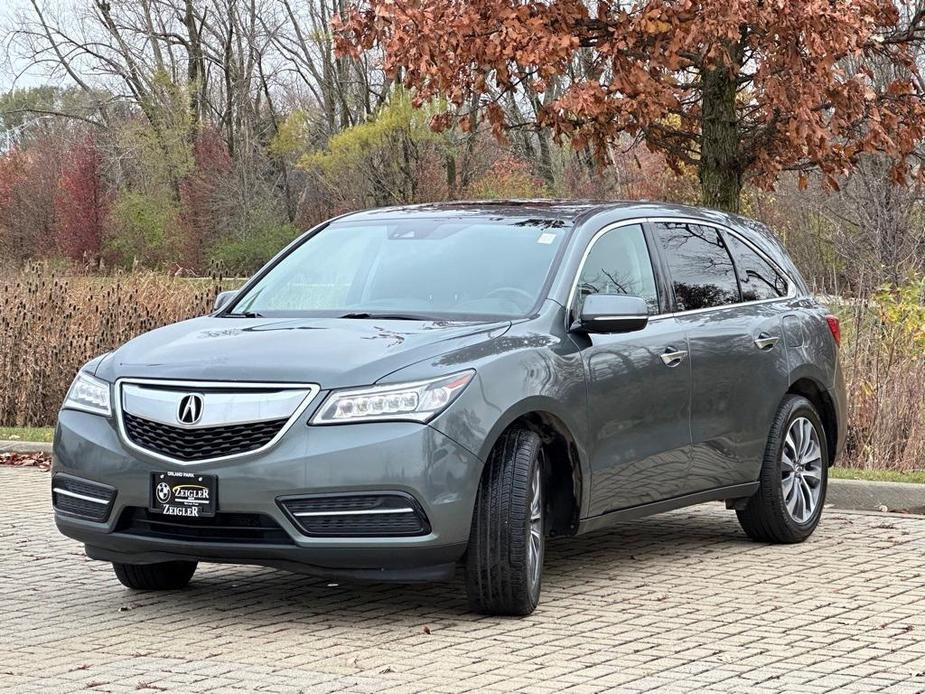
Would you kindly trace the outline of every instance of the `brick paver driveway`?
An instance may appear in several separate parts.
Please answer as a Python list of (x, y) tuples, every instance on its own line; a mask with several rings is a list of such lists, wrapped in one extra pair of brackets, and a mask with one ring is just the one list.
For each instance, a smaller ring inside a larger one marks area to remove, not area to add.
[(733, 516), (718, 504), (629, 523), (612, 532), (552, 543), (547, 559), (543, 600), (535, 615), (524, 619), (489, 618), (467, 613), (460, 583), (425, 587), (347, 586), (262, 568), (202, 565), (189, 590), (158, 595), (133, 593), (119, 585), (107, 565), (86, 560), (79, 545), (56, 534), (47, 502), (48, 474), (35, 470), (0, 469), (3, 509), (0, 528), (0, 691), (239, 691), (306, 692), (505, 691), (852, 691), (925, 692), (925, 518), (828, 512), (813, 539), (799, 546), (771, 547), (746, 541)]

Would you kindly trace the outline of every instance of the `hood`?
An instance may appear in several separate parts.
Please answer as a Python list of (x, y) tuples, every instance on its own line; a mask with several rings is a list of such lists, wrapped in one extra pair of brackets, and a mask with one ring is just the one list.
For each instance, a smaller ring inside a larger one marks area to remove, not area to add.
[(321, 318), (275, 319), (217, 318), (212, 316), (197, 318), (160, 328), (137, 337), (107, 356), (96, 371), (98, 376), (110, 382), (123, 377), (199, 380), (317, 383), (324, 389), (371, 384), (392, 372), (416, 362), (493, 339), (503, 334), (511, 326), (509, 321), (489, 323)]

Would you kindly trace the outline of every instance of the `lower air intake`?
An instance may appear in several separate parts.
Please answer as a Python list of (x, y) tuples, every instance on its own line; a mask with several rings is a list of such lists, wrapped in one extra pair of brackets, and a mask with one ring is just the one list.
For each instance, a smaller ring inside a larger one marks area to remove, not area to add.
[(305, 535), (322, 537), (392, 537), (425, 535), (430, 532), (430, 527), (424, 512), (414, 498), (407, 494), (394, 492), (389, 494), (331, 495), (305, 497), (281, 501), (282, 506)]
[(52, 502), (56, 511), (88, 520), (98, 522), (105, 522), (109, 516), (117, 491), (111, 487), (68, 475), (58, 474), (52, 478)]
[(196, 518), (167, 516), (137, 507), (128, 507), (123, 511), (116, 528), (116, 532), (145, 537), (195, 542), (245, 544), (288, 545), (294, 544), (292, 538), (269, 516), (253, 513), (218, 513), (213, 517)]

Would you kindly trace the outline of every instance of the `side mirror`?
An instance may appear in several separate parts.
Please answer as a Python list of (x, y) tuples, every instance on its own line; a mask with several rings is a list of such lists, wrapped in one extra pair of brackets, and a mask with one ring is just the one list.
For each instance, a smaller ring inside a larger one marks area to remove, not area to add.
[(236, 295), (238, 290), (227, 290), (219, 293), (216, 297), (213, 306), (213, 312), (218, 311), (228, 304), (231, 299)]
[(637, 331), (645, 328), (648, 322), (648, 306), (642, 298), (632, 296), (609, 294), (591, 294), (585, 297), (580, 315), (576, 324), (573, 328), (590, 333), (623, 333)]

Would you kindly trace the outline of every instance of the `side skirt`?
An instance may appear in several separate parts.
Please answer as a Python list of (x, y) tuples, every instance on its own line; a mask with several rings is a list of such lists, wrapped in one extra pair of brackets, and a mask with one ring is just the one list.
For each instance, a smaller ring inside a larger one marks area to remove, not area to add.
[(582, 519), (579, 524), (577, 535), (600, 529), (609, 527), (619, 522), (636, 519), (655, 514), (706, 502), (730, 499), (738, 499), (752, 496), (759, 488), (759, 482), (748, 483), (716, 488), (608, 512), (600, 515)]

